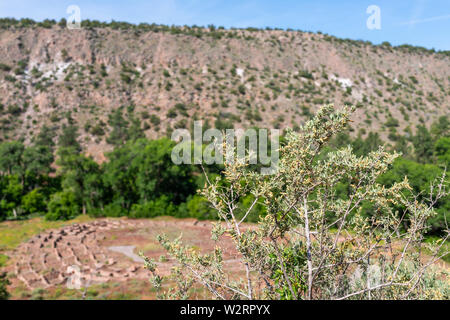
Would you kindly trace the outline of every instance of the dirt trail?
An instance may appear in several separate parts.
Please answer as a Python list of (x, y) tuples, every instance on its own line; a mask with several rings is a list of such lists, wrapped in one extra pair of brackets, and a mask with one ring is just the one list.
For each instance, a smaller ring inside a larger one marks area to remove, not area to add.
[(135, 250), (136, 246), (112, 246), (108, 248), (109, 250), (121, 253), (129, 257), (134, 261), (140, 263), (144, 263), (144, 259), (134, 253), (134, 248)]

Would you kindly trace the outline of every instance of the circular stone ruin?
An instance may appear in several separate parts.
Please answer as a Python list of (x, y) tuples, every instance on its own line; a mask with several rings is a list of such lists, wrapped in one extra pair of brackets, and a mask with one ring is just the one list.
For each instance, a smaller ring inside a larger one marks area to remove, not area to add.
[[(73, 224), (59, 229), (49, 230), (31, 238), (26, 242), (18, 246), (14, 252), (10, 253), (11, 261), (7, 271), (14, 274), (16, 279), (24, 283), (27, 288), (31, 290), (39, 288), (45, 289), (53, 286), (70, 286), (75, 276), (84, 287), (94, 284), (111, 281), (118, 282), (134, 279), (147, 280), (151, 274), (143, 268), (143, 260), (137, 254), (140, 250), (157, 261), (159, 256), (166, 253), (156, 240), (156, 235), (166, 233), (169, 237), (174, 238), (182, 234), (184, 242), (197, 248), (202, 251), (213, 251), (215, 244), (211, 239), (210, 231), (212, 226), (211, 222), (201, 222), (191, 219), (182, 220), (170, 219), (144, 220), (118, 219), (99, 219), (88, 223)], [(240, 268), (230, 239), (225, 239), (224, 259), (230, 269), (235, 269), (237, 273)], [(174, 262), (171, 258), (157, 263), (159, 274), (168, 274)]]

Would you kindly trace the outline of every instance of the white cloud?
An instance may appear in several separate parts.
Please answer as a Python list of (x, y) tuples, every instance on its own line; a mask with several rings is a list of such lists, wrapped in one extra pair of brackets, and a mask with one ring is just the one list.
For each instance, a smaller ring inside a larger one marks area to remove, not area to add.
[(413, 25), (421, 23), (436, 21), (441, 20), (445, 20), (450, 19), (450, 13), (449, 15), (437, 16), (428, 18), (412, 20), (400, 23), (400, 25)]

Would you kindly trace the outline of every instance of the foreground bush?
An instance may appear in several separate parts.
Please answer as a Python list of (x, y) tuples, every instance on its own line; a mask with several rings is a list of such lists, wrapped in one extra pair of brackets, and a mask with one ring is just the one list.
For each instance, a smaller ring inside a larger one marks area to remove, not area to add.
[[(202, 254), (183, 244), (179, 238), (173, 241), (164, 236), (158, 236), (159, 242), (178, 263), (168, 278), (175, 281), (177, 286), (159, 295), (163, 298), (188, 298), (195, 284), (200, 282), (210, 293), (212, 298), (223, 299), (427, 299), (449, 299), (449, 287), (446, 276), (431, 270), (433, 263), (447, 254), (442, 250), (449, 234), (447, 225), (443, 238), (430, 245), (424, 243), (423, 237), (429, 226), (428, 221), (436, 215), (432, 205), (447, 195), (445, 176), (432, 185), (430, 195), (419, 202), (406, 178), (387, 187), (378, 183), (376, 178), (385, 173), (398, 155), (387, 153), (381, 148), (362, 157), (355, 156), (350, 147), (328, 153), (325, 159), (318, 159), (320, 152), (333, 135), (344, 129), (348, 122), (350, 110), (335, 112), (332, 106), (325, 106), (297, 133), (287, 133), (286, 145), (280, 149), (280, 159), (277, 173), (265, 176), (251, 170), (245, 162), (226, 163), (223, 180), (209, 181), (202, 193), (215, 209), (221, 221), (215, 224), (211, 235), (218, 245), (212, 253)], [(224, 271), (221, 240), (224, 235), (232, 237), (246, 278), (242, 280)], [(243, 223), (257, 205), (264, 207), (265, 215), (261, 216), (256, 228), (243, 227)], [(159, 276), (154, 261), (145, 257), (145, 265), (153, 274), (152, 282), (159, 291), (165, 278)], [(349, 181), (348, 198), (339, 197), (335, 192), (338, 184)], [(239, 206), (241, 199), (253, 195), (251, 206)], [(364, 213), (363, 206), (371, 206), (371, 216)]]

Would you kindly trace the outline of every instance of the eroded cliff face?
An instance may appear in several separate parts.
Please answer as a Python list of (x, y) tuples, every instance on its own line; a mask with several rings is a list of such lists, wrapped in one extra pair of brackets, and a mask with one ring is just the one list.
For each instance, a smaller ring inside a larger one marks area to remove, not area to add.
[(109, 27), (71, 30), (56, 25), (49, 29), (37, 27), (0, 29), (0, 140), (23, 139), (28, 144), (45, 123), (58, 133), (69, 116), (79, 125), (80, 141), (86, 152), (101, 162), (104, 151), (112, 149), (105, 139), (111, 130), (109, 116), (117, 108), (123, 107), (124, 118), (138, 120), (147, 137), (161, 136), (175, 128), (190, 127), (193, 120), (203, 120), (211, 126), (282, 128), (299, 126), (321, 103), (354, 104), (358, 106), (353, 118), (354, 135), (362, 128), (367, 132), (376, 130), (387, 140), (388, 128), (384, 125), (393, 118), (396, 132), (401, 133), (409, 126), (413, 129), (419, 123), (429, 124), (438, 117), (450, 113), (450, 59), (448, 55), (407, 48), (395, 48), (333, 38), (325, 35), (299, 32), (226, 30), (220, 39), (212, 36), (205, 29), (202, 36), (193, 36), (186, 33), (160, 32), (133, 30), (114, 30)]

